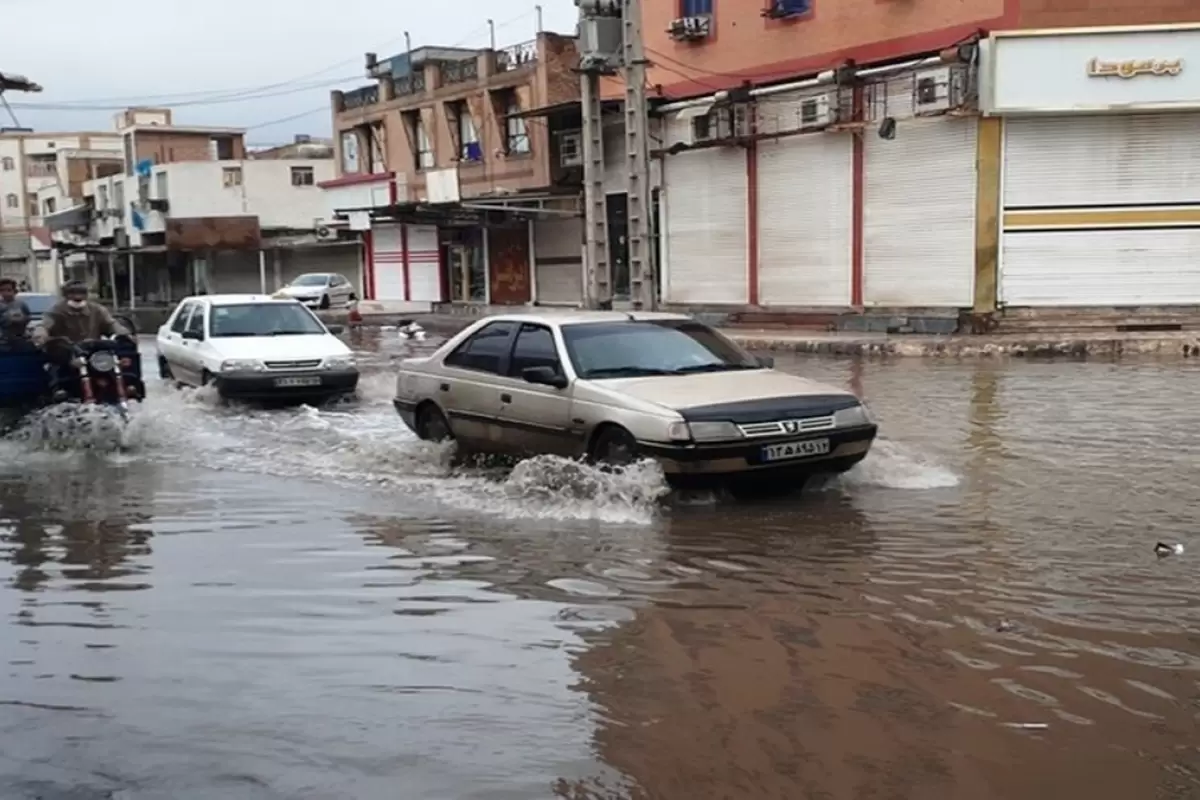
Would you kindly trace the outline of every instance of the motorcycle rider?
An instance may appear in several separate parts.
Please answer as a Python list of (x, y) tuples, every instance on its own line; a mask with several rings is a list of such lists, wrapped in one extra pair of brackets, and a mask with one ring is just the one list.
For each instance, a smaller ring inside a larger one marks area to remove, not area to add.
[[(33, 333), (33, 342), (43, 348), (51, 339), (64, 339), (72, 345), (109, 336), (130, 340), (130, 332), (117, 321), (106, 307), (89, 299), (89, 289), (83, 281), (71, 281), (62, 286), (63, 299), (46, 311)], [(73, 358), (66, 352), (59, 351), (51, 352), (48, 348), (47, 352), (51, 367), (50, 376), (54, 397), (66, 396), (66, 387), (72, 384), (75, 379)]]
[(107, 336), (120, 337), (130, 337), (130, 332), (116, 320), (106, 307), (89, 299), (89, 289), (83, 281), (70, 281), (62, 287), (63, 298), (46, 312), (35, 329), (33, 336), (35, 343), (42, 345), (50, 338), (63, 338), (74, 344)]
[(26, 328), (31, 317), (31, 313), (27, 305), (17, 296), (18, 286), (16, 279), (5, 277), (0, 279), (0, 341), (9, 344), (25, 341)]

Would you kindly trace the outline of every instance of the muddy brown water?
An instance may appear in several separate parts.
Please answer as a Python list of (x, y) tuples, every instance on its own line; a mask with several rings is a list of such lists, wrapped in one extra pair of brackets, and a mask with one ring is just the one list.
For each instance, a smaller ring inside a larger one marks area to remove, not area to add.
[[(0, 444), (0, 799), (31, 798), (688, 798), (1089, 798), (1096, 800), (1200, 797), (1200, 588), (1195, 507), (1199, 437), (1192, 400), (1200, 390), (1200, 368), (1185, 362), (1086, 363), (785, 360), (779, 366), (863, 392), (886, 434), (862, 469), (804, 496), (742, 506), (698, 496), (663, 500), (653, 469), (612, 477), (541, 458), (506, 475), (447, 472), (445, 453), (413, 441), (390, 410), (387, 365), (405, 346), (367, 341), (373, 371), (360, 404), (334, 410), (256, 411), (218, 407), (206, 397), (159, 387), (128, 433), (126, 453), (89, 453), (23, 441)], [(1151, 550), (1158, 539), (1185, 544), (1183, 556), (1158, 560)]]

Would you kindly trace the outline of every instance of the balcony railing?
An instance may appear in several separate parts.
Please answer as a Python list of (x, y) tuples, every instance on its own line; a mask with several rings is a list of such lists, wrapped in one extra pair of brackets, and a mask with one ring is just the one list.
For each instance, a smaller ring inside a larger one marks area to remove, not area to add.
[(343, 110), (349, 110), (362, 108), (379, 103), (379, 90), (378, 85), (368, 85), (352, 91), (346, 92), (343, 96)]
[(55, 162), (51, 161), (44, 162), (40, 161), (32, 161), (26, 165), (26, 173), (27, 177), (41, 178), (46, 177), (57, 177), (57, 166)]
[(536, 64), (538, 59), (537, 41), (533, 40), (508, 47), (498, 51), (496, 55), (496, 62), (497, 72), (510, 71)]
[(392, 79), (393, 93), (395, 97), (424, 93), (425, 89), (425, 78), (423, 72), (418, 71), (402, 77), (397, 77)]
[(476, 81), (478, 77), (478, 62), (476, 58), (469, 58), (460, 60), (443, 62), (441, 66), (441, 79), (443, 85), (449, 85)]

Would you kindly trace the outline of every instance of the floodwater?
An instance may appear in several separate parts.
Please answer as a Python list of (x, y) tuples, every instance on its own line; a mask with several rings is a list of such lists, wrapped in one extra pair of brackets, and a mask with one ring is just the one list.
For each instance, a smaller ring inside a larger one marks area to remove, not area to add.
[[(407, 347), (390, 339), (375, 351), (361, 404), (335, 410), (253, 411), (218, 407), (207, 396), (157, 386), (118, 454), (55, 448), (55, 442), (0, 442), (0, 798), (7, 800), (357, 799), (708, 798), (1124, 800), (1200, 797), (1200, 538), (1195, 534), (1200, 366), (1185, 362), (788, 361), (780, 366), (855, 389), (869, 398), (885, 437), (860, 469), (805, 496), (743, 506), (709, 497), (667, 497), (653, 468), (612, 476), (545, 458), (523, 463), (511, 473), (449, 473), (444, 451), (414, 441), (393, 415), (386, 364)], [(1184, 555), (1156, 559), (1156, 541), (1184, 543)]]

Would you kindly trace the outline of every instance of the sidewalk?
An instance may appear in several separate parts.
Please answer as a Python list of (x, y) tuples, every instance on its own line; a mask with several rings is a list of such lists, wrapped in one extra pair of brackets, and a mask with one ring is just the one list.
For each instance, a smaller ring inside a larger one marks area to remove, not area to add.
[[(1105, 356), (1149, 354), (1200, 357), (1200, 335), (1195, 332), (1117, 332), (1109, 331), (1049, 334), (920, 335), (916, 334), (831, 333), (785, 329), (725, 328), (722, 332), (749, 349), (768, 352), (849, 356), (937, 357), (952, 358), (1000, 357)], [(390, 326), (414, 320), (432, 334), (450, 336), (475, 321), (474, 316), (427, 314), (364, 314), (361, 325), (366, 328)], [(348, 312), (340, 310), (318, 312), (329, 323), (348, 324)]]

